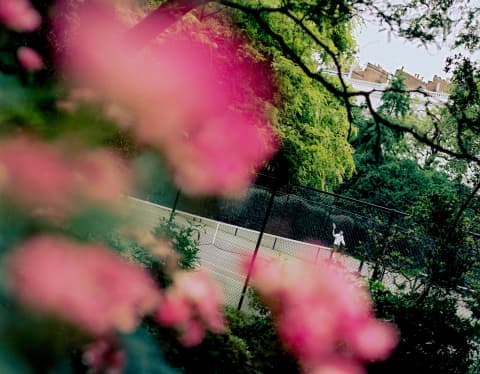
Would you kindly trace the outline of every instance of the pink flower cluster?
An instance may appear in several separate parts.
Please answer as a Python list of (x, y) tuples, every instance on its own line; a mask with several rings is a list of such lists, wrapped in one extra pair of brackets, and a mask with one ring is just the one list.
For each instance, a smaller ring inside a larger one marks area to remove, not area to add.
[(126, 261), (99, 245), (83, 244), (72, 242), (62, 237), (52, 236), (41, 236), (29, 240), (16, 249), (9, 258), (8, 269), (9, 279), (13, 292), (21, 302), (32, 309), (54, 314), (81, 327), (86, 331), (97, 336), (107, 335), (115, 329), (123, 331), (132, 331), (138, 324), (140, 317), (156, 308), (159, 298), (159, 293), (153, 281), (145, 270)]
[(29, 32), (33, 31), (39, 27), (41, 23), (41, 16), (32, 6), (28, 0), (0, 0), (0, 22), (6, 26), (16, 31), (23, 32)]
[(120, 158), (105, 150), (90, 151), (88, 154), (80, 156), (70, 156), (60, 148), (35, 140), (19, 137), (0, 142), (0, 187), (15, 199), (29, 206), (40, 207), (54, 207), (63, 210), (70, 207), (78, 197), (101, 202), (111, 202), (118, 198), (120, 194), (129, 190), (130, 180), (128, 173)]
[[(104, 98), (132, 110), (136, 118), (130, 129), (139, 143), (155, 147), (162, 152), (177, 184), (190, 194), (228, 194), (238, 192), (250, 182), (255, 172), (272, 155), (276, 142), (263, 109), (247, 94), (248, 90), (237, 83), (247, 76), (253, 76), (256, 70), (254, 59), (248, 64), (235, 64), (235, 52), (238, 46), (231, 43), (208, 45), (195, 41), (188, 33), (168, 33), (147, 48), (130, 44), (125, 36), (126, 27), (116, 17), (108, 5), (109, 1), (105, 1), (100, 5), (85, 5), (78, 8), (79, 24), (74, 27), (67, 23), (57, 22), (57, 28), (64, 37), (65, 52), (61, 59), (65, 71), (77, 84), (87, 86), (101, 93)], [(271, 91), (272, 85), (264, 84), (269, 79), (262, 79), (256, 83), (269, 86), (263, 90)]]
[(398, 334), (392, 325), (375, 319), (372, 310), (372, 303), (367, 290), (356, 282), (340, 267), (329, 262), (325, 262), (318, 266), (295, 263), (282, 264), (278, 262), (261, 260), (256, 263), (253, 269), (252, 280), (254, 286), (273, 312), (276, 318), (279, 335), (285, 345), (299, 360), (306, 372), (313, 373), (357, 374), (364, 373), (361, 363), (365, 361), (384, 360), (392, 351), (397, 344)]
[(201, 271), (188, 272), (184, 271), (175, 273), (173, 277), (173, 284), (164, 295), (160, 303), (156, 316), (159, 323), (165, 326), (174, 326), (181, 332), (181, 343), (185, 346), (193, 346), (199, 344), (203, 338), (207, 329), (215, 333), (219, 333), (223, 332), (225, 326), (222, 314), (222, 306), (221, 293), (205, 272)]

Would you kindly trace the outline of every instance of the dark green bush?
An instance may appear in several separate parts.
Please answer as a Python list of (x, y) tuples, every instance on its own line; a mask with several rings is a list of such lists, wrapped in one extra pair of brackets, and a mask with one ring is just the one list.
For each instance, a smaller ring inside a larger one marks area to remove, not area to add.
[(155, 237), (171, 242), (173, 249), (182, 256), (178, 264), (184, 269), (192, 269), (198, 266), (199, 257), (198, 256), (200, 235), (203, 229), (201, 225), (196, 223), (180, 224), (176, 223), (174, 219), (169, 220), (161, 216), (158, 226), (154, 228), (153, 233)]
[(185, 373), (210, 373), (214, 374), (229, 373), (253, 373), (250, 360), (250, 353), (245, 342), (240, 338), (228, 332), (221, 335), (216, 335), (208, 333), (203, 341), (197, 346), (189, 348), (185, 348), (178, 343), (177, 335), (171, 330), (159, 327), (155, 322), (150, 322), (149, 330), (155, 339), (158, 345), (163, 351), (168, 362), (173, 366)]
[(229, 326), (224, 334), (220, 335), (208, 334), (199, 346), (184, 349), (178, 342), (175, 333), (170, 330), (158, 327), (153, 320), (149, 322), (151, 332), (163, 350), (168, 361), (185, 373), (190, 374), (206, 373), (217, 374), (229, 373), (242, 374), (297, 373), (301, 372), (296, 362), (283, 348), (276, 334), (274, 326), (270, 318), (263, 315), (251, 315), (232, 309), (227, 309), (225, 315)]
[(396, 351), (384, 362), (370, 364), (367, 371), (371, 374), (399, 373), (424, 374), (465, 374), (474, 363), (475, 357), (478, 353), (478, 336), (476, 336), (475, 321), (457, 316), (458, 307), (456, 299), (439, 292), (433, 292), (420, 303), (420, 294), (416, 293), (395, 294), (387, 290), (380, 283), (373, 283), (370, 288), (375, 305), (376, 316), (393, 322), (397, 325), (401, 335), (401, 339)]
[(300, 373), (300, 369), (296, 361), (283, 347), (277, 335), (272, 318), (268, 315), (250, 315), (230, 309), (226, 313), (227, 318), (231, 334), (237, 336), (245, 341), (251, 356), (251, 362), (252, 372), (265, 374), (284, 373)]

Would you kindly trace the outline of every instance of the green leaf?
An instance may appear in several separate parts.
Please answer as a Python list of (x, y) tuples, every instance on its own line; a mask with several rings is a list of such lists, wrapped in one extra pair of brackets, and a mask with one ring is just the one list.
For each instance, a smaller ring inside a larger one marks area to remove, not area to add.
[(26, 363), (19, 357), (4, 347), (0, 347), (0, 373), (5, 374), (29, 374), (33, 372)]
[(126, 366), (123, 371), (124, 374), (179, 374), (177, 370), (170, 367), (163, 357), (163, 353), (158, 346), (157, 343), (149, 333), (140, 327), (138, 330), (131, 334), (121, 336), (121, 343), (127, 354), (127, 361)]

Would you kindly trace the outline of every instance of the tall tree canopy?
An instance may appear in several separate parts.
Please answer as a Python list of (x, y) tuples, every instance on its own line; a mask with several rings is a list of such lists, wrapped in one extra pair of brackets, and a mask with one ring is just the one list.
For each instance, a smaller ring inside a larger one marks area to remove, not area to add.
[[(288, 120), (280, 125), (281, 133), (291, 135), (290, 144), (285, 144), (287, 169), (298, 171), (298, 180), (308, 184), (320, 186), (333, 184), (351, 171), (351, 161), (348, 157), (347, 145), (341, 141), (343, 136), (349, 138), (353, 131), (353, 101), (359, 97), (363, 97), (374, 121), (391, 130), (411, 135), (414, 139), (443, 154), (476, 165), (480, 164), (479, 154), (467, 147), (446, 143), (417, 123), (400, 123), (382, 110), (375, 110), (370, 98), (377, 90), (357, 91), (350, 88), (342, 76), (353, 48), (350, 33), (352, 23), (364, 18), (383, 25), (392, 32), (402, 37), (424, 43), (445, 43), (447, 39), (454, 40), (455, 45), (466, 47), (472, 50), (479, 49), (477, 16), (480, 10), (474, 3), (465, 0), (428, 2), (409, 0), (393, 5), (388, 1), (341, 0), (337, 1), (246, 1), (219, 0), (208, 4), (216, 3), (225, 11), (232, 12), (238, 21), (249, 30), (254, 42), (271, 53), (273, 48), (283, 59), (282, 65), (284, 70), (287, 61), (295, 72), (302, 71), (304, 77), (298, 79), (304, 84), (308, 80), (314, 81), (324, 89), (317, 95), (325, 97), (327, 92), (335, 97), (323, 100), (330, 109), (338, 104), (339, 111), (335, 118), (336, 130), (330, 131), (326, 121), (320, 121), (323, 125), (321, 131), (315, 124), (307, 130), (302, 129), (306, 138), (315, 135), (324, 137), (323, 144), (335, 144), (340, 151), (334, 155), (337, 162), (337, 170), (332, 175), (329, 163), (317, 162), (318, 167), (307, 166), (301, 162), (293, 167), (289, 155), (298, 154), (298, 159), (312, 162), (301, 151), (299, 131), (288, 128)], [(152, 27), (154, 18), (169, 14), (172, 23), (193, 8), (206, 5), (206, 1), (179, 0), (163, 2), (147, 17), (133, 28), (131, 34), (146, 42), (163, 31), (158, 26)], [(288, 109), (296, 111), (303, 123), (307, 113), (298, 110), (313, 102), (306, 94), (304, 104), (300, 98), (294, 105), (286, 106), (288, 119)], [(334, 65), (337, 75), (333, 76), (318, 68), (320, 59), (322, 65)], [(463, 125), (458, 134), (458, 138), (469, 137), (464, 130), (475, 126), (470, 123)], [(422, 95), (428, 102), (428, 94), (422, 91), (415, 90), (408, 93)], [(404, 88), (392, 86), (389, 91), (400, 92)], [(320, 107), (320, 117), (325, 119), (331, 116), (321, 114), (324, 108)], [(306, 148), (311, 148), (313, 141), (308, 139)], [(345, 117), (349, 124), (345, 134)], [(340, 136), (332, 137), (332, 132)], [(345, 115), (340, 111), (344, 107)], [(289, 88), (296, 87), (290, 83)]]

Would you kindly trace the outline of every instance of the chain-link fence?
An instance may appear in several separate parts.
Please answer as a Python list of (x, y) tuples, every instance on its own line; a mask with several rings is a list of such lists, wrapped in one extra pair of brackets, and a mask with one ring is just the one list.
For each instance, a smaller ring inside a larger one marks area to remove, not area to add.
[[(333, 258), (343, 263), (349, 270), (358, 272), (364, 276), (381, 280), (389, 286), (410, 285), (426, 273), (430, 254), (434, 252), (435, 240), (419, 233), (411, 225), (405, 213), (331, 193), (297, 185), (279, 187), (272, 179), (261, 175), (255, 184), (240, 198), (229, 200), (216, 199), (200, 200), (191, 199), (172, 189), (155, 196), (153, 203), (129, 201), (139, 209), (140, 219), (152, 227), (157, 223), (159, 216), (170, 217), (172, 210), (177, 212), (175, 218), (179, 223), (199, 222), (206, 227), (200, 241), (201, 249), (200, 254), (201, 262), (226, 289), (226, 304), (234, 306), (244, 290), (245, 278), (244, 263), (249, 261), (257, 250), (264, 257), (275, 257), (291, 261), (303, 261), (314, 263), (323, 258)], [(474, 268), (471, 275), (480, 274), (480, 270)], [(334, 246), (336, 239), (340, 246)]]

